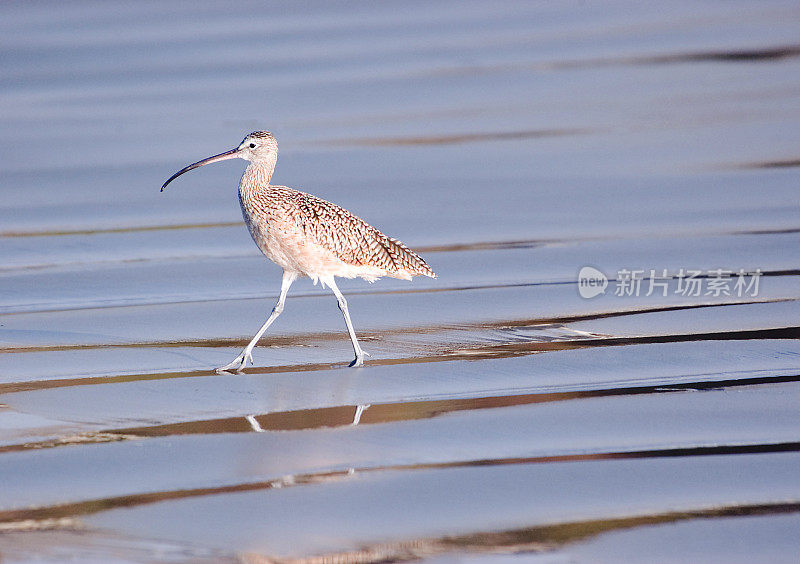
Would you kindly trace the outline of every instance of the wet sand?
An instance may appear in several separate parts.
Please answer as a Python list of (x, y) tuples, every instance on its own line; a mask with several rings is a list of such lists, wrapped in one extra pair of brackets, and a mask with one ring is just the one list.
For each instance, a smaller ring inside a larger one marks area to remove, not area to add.
[[(377, 562), (423, 558), (431, 562), (792, 561), (800, 547), (800, 416), (800, 175), (800, 11), (793, 2), (674, 3), (669, 10), (637, 3), (572, 4), (476, 3), (345, 4), (314, 2), (300, 6), (96, 3), (4, 5), (0, 10), (2, 89), (0, 147), (0, 553), (1, 561), (194, 562), (340, 561)], [(253, 128), (275, 132), (282, 150), (274, 180), (337, 202), (423, 254), (440, 278), (340, 282), (368, 359), (364, 369), (348, 369), (351, 348), (334, 297), (307, 280), (295, 283), (283, 314), (254, 351), (255, 366), (238, 375), (217, 375), (212, 368), (231, 361), (263, 321), (277, 296), (281, 271), (258, 253), (241, 221), (235, 189), (244, 163), (227, 162), (190, 173), (159, 194), (160, 183), (184, 165), (231, 148)], [(608, 277), (605, 294), (582, 298), (577, 277), (586, 265)], [(688, 271), (698, 271), (699, 294), (678, 291)], [(717, 269), (727, 271), (726, 291), (714, 291)], [(641, 270), (638, 289), (625, 277)]]

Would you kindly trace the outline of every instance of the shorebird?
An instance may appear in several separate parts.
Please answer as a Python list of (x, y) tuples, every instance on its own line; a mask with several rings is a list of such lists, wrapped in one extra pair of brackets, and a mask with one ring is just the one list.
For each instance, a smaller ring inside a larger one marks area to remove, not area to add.
[(235, 370), (239, 373), (248, 363), (253, 364), (252, 351), (264, 333), (284, 309), (285, 299), (292, 283), (304, 275), (330, 288), (336, 297), (346, 325), (355, 354), (351, 367), (363, 366), (365, 353), (358, 342), (349, 314), (346, 300), (335, 283), (335, 276), (350, 278), (360, 277), (370, 282), (384, 276), (410, 280), (413, 276), (422, 275), (435, 278), (435, 274), (424, 260), (398, 240), (389, 237), (345, 209), (315, 196), (291, 188), (269, 184), (277, 162), (278, 150), (276, 138), (268, 131), (256, 131), (247, 135), (236, 148), (191, 164), (171, 176), (161, 187), (161, 191), (178, 176), (201, 166), (229, 159), (239, 158), (250, 161), (239, 182), (239, 200), (244, 220), (254, 241), (264, 255), (283, 269), (281, 288), (277, 302), (265, 322), (242, 352), (230, 364), (217, 368), (217, 372)]

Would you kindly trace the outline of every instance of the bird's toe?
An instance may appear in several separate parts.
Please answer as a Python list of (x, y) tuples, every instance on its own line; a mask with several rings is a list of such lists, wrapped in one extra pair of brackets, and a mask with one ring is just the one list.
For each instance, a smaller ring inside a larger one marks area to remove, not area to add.
[(349, 367), (360, 367), (364, 365), (363, 357), (356, 357), (349, 365)]
[[(229, 373), (232, 371), (239, 373), (246, 365), (249, 354), (242, 353), (238, 356), (230, 363), (224, 366), (220, 367), (215, 370), (218, 373)], [(252, 357), (250, 357), (250, 361), (252, 365)]]

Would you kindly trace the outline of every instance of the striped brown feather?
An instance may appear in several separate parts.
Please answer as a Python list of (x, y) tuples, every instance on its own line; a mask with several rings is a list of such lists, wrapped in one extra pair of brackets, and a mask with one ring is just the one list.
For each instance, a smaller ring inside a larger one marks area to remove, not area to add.
[(304, 233), (345, 263), (357, 266), (373, 266), (385, 269), (389, 272), (398, 272), (404, 270), (413, 275), (422, 275), (436, 278), (435, 274), (425, 261), (401, 242), (387, 236), (358, 217), (337, 205), (307, 193), (284, 187), (270, 186), (269, 192), (281, 192), (275, 201), (280, 201), (285, 212), (291, 216), (297, 226), (301, 227)]

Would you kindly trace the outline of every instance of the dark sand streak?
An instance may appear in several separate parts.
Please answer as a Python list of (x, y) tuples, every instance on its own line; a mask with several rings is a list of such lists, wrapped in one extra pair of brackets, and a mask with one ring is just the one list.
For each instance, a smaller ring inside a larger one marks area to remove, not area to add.
[[(397, 358), (374, 359), (369, 363), (373, 366), (455, 361), (460, 360), (478, 360), (524, 356), (543, 352), (598, 347), (663, 343), (731, 340), (800, 339), (800, 326), (738, 331), (629, 337), (601, 337), (586, 339), (514, 342), (498, 345), (463, 347), (448, 350), (444, 348), (436, 354)], [(40, 381), (0, 383), (0, 394), (74, 386), (108, 384), (123, 382), (155, 380), (219, 375), (212, 370), (197, 370), (193, 371), (124, 375), (103, 377), (68, 378)], [(269, 374), (327, 370), (344, 367), (347, 363), (310, 363), (304, 364), (257, 367), (246, 370), (246, 374)]]
[(240, 221), (234, 222), (225, 222), (182, 224), (147, 226), (134, 226), (122, 228), (101, 228), (52, 230), (34, 231), (10, 231), (0, 232), (0, 238), (43, 237), (81, 235), (89, 235), (115, 233), (125, 233), (159, 231), (191, 229), (222, 228), (240, 226), (244, 224)]
[(444, 67), (424, 72), (428, 76), (467, 75), (498, 73), (507, 73), (517, 71), (531, 71), (538, 72), (621, 66), (640, 66), (678, 64), (709, 63), (768, 63), (800, 56), (800, 45), (793, 45), (766, 47), (759, 49), (750, 49), (669, 53), (653, 55), (587, 58), (581, 59), (547, 61), (527, 63), (507, 63), (492, 65), (471, 65)]
[[(359, 425), (430, 419), (449, 413), (602, 397), (626, 396), (687, 391), (704, 391), (767, 384), (775, 384), (800, 381), (800, 375), (730, 378), (731, 373), (727, 371), (725, 380), (702, 380), (667, 384), (631, 386), (564, 392), (548, 392), (483, 396), (462, 399), (430, 400), (373, 404), (361, 416)], [(204, 435), (254, 432), (251, 423), (241, 416), (99, 431), (46, 440), (0, 446), (0, 454), (14, 452), (157, 437), (200, 434)], [(253, 416), (264, 431), (288, 431), (322, 429), (351, 426), (357, 405), (342, 405), (337, 406), (265, 413)]]
[[(54, 313), (68, 311), (80, 311), (119, 308), (144, 307), (159, 305), (225, 302), (230, 301), (276, 299), (274, 294), (235, 296), (203, 299), (159, 300), (152, 299), (135, 302), (128, 301), (122, 302), (107, 300), (102, 303), (94, 303), (56, 308), (37, 308), (35, 304), (14, 304), (13, 309), (7, 305), (5, 311), (0, 310), (0, 317), (36, 313)], [(397, 288), (389, 290), (361, 289), (348, 290), (348, 295), (391, 295), (450, 292), (457, 291), (532, 287), (577, 284), (575, 278), (565, 280), (547, 280), (513, 283), (477, 284), (454, 286), (442, 286), (423, 288)], [(800, 269), (782, 269), (780, 270), (763, 270), (760, 275), (766, 277), (783, 276), (800, 276)], [(768, 231), (747, 231), (728, 233), (734, 235), (791, 234), (797, 232), (794, 228), (776, 232)], [(299, 293), (289, 296), (290, 299), (311, 298), (329, 298), (329, 294), (320, 291), (308, 293)], [(486, 251), (492, 248), (524, 248), (519, 242), (511, 242), (509, 247), (485, 247)], [(797, 298), (779, 298), (760, 302), (781, 301), (791, 301)], [(714, 276), (707, 274), (699, 274), (696, 279), (708, 279)], [(127, 262), (149, 262), (149, 259), (135, 259)], [(608, 277), (609, 283), (618, 282), (616, 278)], [(737, 304), (742, 302), (725, 302), (721, 305)], [(530, 246), (542, 246), (541, 240)], [(676, 276), (669, 275), (668, 280), (675, 280)], [(649, 281), (650, 277), (643, 277), (641, 281)], [(240, 255), (232, 258), (240, 258), (247, 255)], [(720, 304), (699, 304), (703, 306)], [(0, 352), (5, 352), (1, 347)]]
[[(442, 330), (487, 329), (498, 329), (562, 324), (633, 315), (714, 307), (793, 302), (796, 298), (780, 298), (776, 299), (666, 306), (629, 310), (622, 310), (570, 316), (545, 318), (533, 318), (482, 323), (389, 329), (376, 333), (363, 333), (363, 340), (380, 340), (390, 335), (407, 334), (434, 334)], [(31, 346), (23, 347), (0, 347), (0, 353), (49, 352), (76, 350), (122, 348), (239, 347), (246, 345), (249, 341), (247, 337), (176, 341), (157, 341), (126, 343), (80, 344)], [(261, 340), (261, 347), (278, 346), (307, 345), (314, 341), (343, 340), (339, 332), (313, 333), (283, 337), (269, 336)], [(541, 285), (547, 283), (522, 283), (524, 284), (475, 286), (463, 289), (490, 289)], [(377, 293), (393, 294), (449, 291), (435, 288), (431, 289), (394, 290)], [(324, 297), (324, 294), (301, 294), (292, 298)], [(795, 271), (783, 271), (775, 275), (795, 275)], [(354, 295), (360, 295), (359, 291), (350, 293)]]
[(629, 59), (632, 63), (641, 64), (655, 64), (694, 62), (770, 62), (800, 56), (800, 45), (786, 45), (788, 46), (767, 47), (759, 49), (748, 49), (717, 51), (707, 51), (661, 55)]
[(460, 553), (497, 554), (502, 555), (550, 552), (571, 543), (588, 540), (601, 534), (610, 532), (697, 519), (724, 518), (789, 514), (800, 512), (800, 503), (783, 503), (784, 504), (737, 505), (713, 508), (626, 517), (572, 522), (501, 531), (490, 531), (435, 538), (422, 538), (367, 546), (355, 551), (322, 554), (303, 558), (275, 558), (245, 553), (250, 562), (306, 564), (325, 564), (333, 562), (373, 563), (417, 560), (455, 552)]
[(728, 445), (704, 446), (687, 448), (643, 450), (586, 454), (488, 459), (362, 467), (298, 474), (267, 480), (210, 487), (160, 491), (127, 495), (48, 506), (0, 511), (0, 524), (29, 520), (57, 519), (92, 514), (118, 508), (127, 508), (166, 501), (203, 496), (273, 489), (346, 480), (358, 474), (391, 471), (420, 471), (456, 468), (498, 466), (603, 460), (728, 455), (735, 454), (758, 454), (800, 451), (800, 441), (768, 444)]
[(406, 146), (460, 144), (487, 141), (530, 139), (546, 138), (596, 133), (596, 130), (584, 129), (566, 129), (550, 129), (515, 131), (429, 135), (424, 136), (386, 137), (343, 139), (339, 139), (319, 141), (318, 144), (329, 145), (383, 146)]
[(783, 160), (766, 161), (747, 163), (738, 166), (737, 168), (752, 169), (764, 169), (787, 168), (792, 168), (800, 166), (800, 159), (789, 159)]
[[(374, 404), (362, 414), (359, 425), (379, 424), (400, 421), (429, 419), (456, 412), (489, 409), (599, 397), (628, 396), (657, 393), (670, 393), (684, 391), (716, 390), (726, 388), (800, 381), (800, 374), (789, 376), (773, 376), (677, 383), (668, 385), (636, 386), (565, 392), (552, 392), (512, 395), (486, 396), (465, 399), (431, 400)], [(351, 426), (357, 405), (331, 407), (267, 413), (254, 416), (264, 431), (305, 430)], [(160, 425), (109, 430), (107, 434), (118, 437), (155, 437), (191, 434), (208, 434), (254, 432), (251, 425), (243, 416), (193, 421)], [(14, 447), (0, 447), (0, 453)]]

